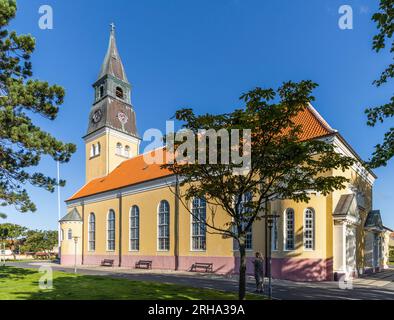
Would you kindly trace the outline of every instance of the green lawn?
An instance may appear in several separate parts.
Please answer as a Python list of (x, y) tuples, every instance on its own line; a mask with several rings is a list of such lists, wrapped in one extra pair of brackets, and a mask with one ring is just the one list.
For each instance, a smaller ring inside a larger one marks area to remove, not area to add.
[[(112, 299), (134, 300), (138, 299), (145, 300), (155, 299), (184, 300), (193, 300), (216, 299), (232, 300), (237, 298), (236, 294), (214, 290), (206, 289), (199, 289), (178, 285), (171, 284), (117, 279), (101, 276), (95, 276), (77, 275), (61, 272), (53, 272), (53, 288), (48, 290), (41, 290), (39, 287), (39, 280), (42, 275), (35, 269), (28, 269), (12, 267), (0, 267), (0, 300), (82, 300), (86, 299), (90, 300), (101, 299), (109, 300)], [(249, 294), (247, 299), (264, 299), (259, 295)]]

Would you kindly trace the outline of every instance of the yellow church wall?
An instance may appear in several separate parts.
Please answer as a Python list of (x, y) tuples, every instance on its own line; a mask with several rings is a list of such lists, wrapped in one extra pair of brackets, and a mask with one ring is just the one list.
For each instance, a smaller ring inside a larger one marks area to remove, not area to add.
[[(119, 249), (119, 200), (116, 198), (110, 199), (93, 203), (89, 203), (84, 205), (84, 253), (87, 255), (118, 255)], [(107, 250), (107, 216), (110, 209), (114, 210), (115, 214), (115, 251)], [(96, 220), (96, 234), (95, 239), (96, 243), (96, 247), (94, 251), (89, 251), (88, 242), (88, 235), (89, 217), (90, 213), (94, 213)]]
[[(108, 173), (112, 171), (124, 161), (137, 155), (138, 155), (138, 145), (137, 143), (123, 138), (117, 135), (113, 134), (109, 134), (107, 137), (108, 141), (108, 148), (107, 153), (108, 161), (107, 166)], [(123, 156), (125, 155), (120, 155), (116, 154), (116, 147), (117, 143), (121, 143), (123, 148), (122, 150), (124, 153), (125, 146), (130, 146), (130, 152), (129, 157)]]
[[(326, 241), (327, 235), (327, 221), (326, 217), (327, 203), (327, 197), (320, 195), (314, 195), (312, 194), (309, 202), (307, 203), (300, 202), (300, 203), (290, 200), (283, 200), (272, 202), (271, 211), (281, 216), (278, 221), (278, 250), (272, 252), (272, 258), (300, 258), (309, 259), (328, 258), (327, 253)], [(315, 241), (314, 250), (304, 249), (303, 239), (304, 211), (308, 208), (312, 208), (315, 213)], [(294, 250), (284, 250), (284, 218), (285, 210), (291, 207), (294, 211), (295, 217), (295, 246)]]
[[(162, 256), (174, 256), (174, 250), (175, 239), (174, 216), (175, 210), (174, 194), (166, 187), (125, 196), (122, 199), (123, 214), (122, 217), (122, 251), (124, 255), (136, 255), (153, 256), (157, 255)], [(168, 251), (159, 251), (157, 242), (158, 236), (158, 208), (161, 200), (165, 200), (169, 203), (170, 209), (170, 247)], [(140, 247), (139, 251), (131, 251), (129, 247), (129, 236), (130, 232), (129, 227), (129, 216), (130, 210), (133, 205), (137, 205), (139, 207), (140, 215)]]
[[(206, 250), (193, 250), (192, 245), (192, 216), (190, 213), (192, 206), (191, 201), (182, 200), (184, 203), (180, 202), (179, 207), (179, 236), (180, 240), (179, 244), (180, 250), (180, 255), (185, 257), (189, 256), (206, 257), (212, 256), (215, 257), (228, 257), (233, 256), (233, 245), (232, 239), (229, 239), (217, 234), (213, 234), (214, 230), (208, 227), (207, 226), (206, 241)], [(214, 222), (217, 227), (226, 228), (225, 225), (229, 220), (229, 216), (218, 206), (213, 207), (207, 203), (206, 213), (208, 222), (212, 223), (212, 211), (215, 212), (214, 218)], [(184, 194), (185, 187), (182, 187), (179, 193)]]
[[(61, 242), (61, 250), (62, 264), (67, 265), (71, 265), (75, 263), (75, 253), (77, 257), (77, 264), (81, 264), (82, 244), (82, 222), (72, 221), (66, 222), (61, 222), (60, 226), (62, 235)], [(68, 232), (71, 228), (72, 234), (72, 239), (68, 239)], [(75, 245), (74, 237), (78, 237), (77, 245)]]
[[(86, 183), (96, 178), (104, 176), (108, 173), (106, 169), (107, 158), (108, 156), (107, 151), (108, 142), (107, 135), (103, 135), (85, 144), (86, 164)], [(100, 154), (97, 156), (91, 157), (91, 149), (92, 145), (100, 142), (101, 148)]]

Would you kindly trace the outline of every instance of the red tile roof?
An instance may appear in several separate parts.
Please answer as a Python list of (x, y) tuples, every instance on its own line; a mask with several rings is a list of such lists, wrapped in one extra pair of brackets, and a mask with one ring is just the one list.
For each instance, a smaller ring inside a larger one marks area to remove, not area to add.
[[(122, 163), (110, 173), (107, 176), (95, 179), (89, 182), (71, 197), (67, 201), (74, 200), (88, 196), (125, 187), (160, 178), (171, 175), (169, 170), (160, 168), (161, 164), (152, 164), (148, 165), (145, 163), (143, 155), (139, 155)], [(303, 131), (300, 136), (301, 140), (306, 140), (313, 139), (329, 135), (337, 132), (328, 125), (328, 124), (311, 105), (307, 107), (295, 117), (294, 122), (297, 125), (302, 125)], [(158, 149), (150, 152), (150, 156), (159, 153), (165, 154), (164, 149)]]

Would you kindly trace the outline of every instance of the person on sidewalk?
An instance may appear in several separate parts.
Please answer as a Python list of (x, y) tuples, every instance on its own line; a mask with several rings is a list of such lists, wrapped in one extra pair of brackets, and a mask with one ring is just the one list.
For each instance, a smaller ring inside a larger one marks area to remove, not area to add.
[(259, 293), (263, 293), (264, 270), (264, 261), (262, 257), (260, 252), (256, 252), (255, 254), (254, 267), (254, 273), (256, 284), (256, 292)]

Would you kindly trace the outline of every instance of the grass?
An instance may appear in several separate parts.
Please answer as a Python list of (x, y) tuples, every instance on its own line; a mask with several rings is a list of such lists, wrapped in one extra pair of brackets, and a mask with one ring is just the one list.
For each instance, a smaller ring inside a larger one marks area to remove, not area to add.
[[(134, 281), (123, 279), (116, 279), (104, 276), (97, 276), (77, 275), (61, 272), (53, 272), (53, 288), (45, 290), (39, 288), (39, 279), (44, 275), (35, 269), (28, 269), (13, 267), (0, 267), (0, 300), (112, 300), (203, 300), (207, 299), (218, 300), (233, 300), (237, 299), (237, 295), (233, 293), (216, 290), (195, 288), (172, 284), (141, 281)], [(262, 299), (265, 297), (258, 295), (248, 294), (247, 299)]]

